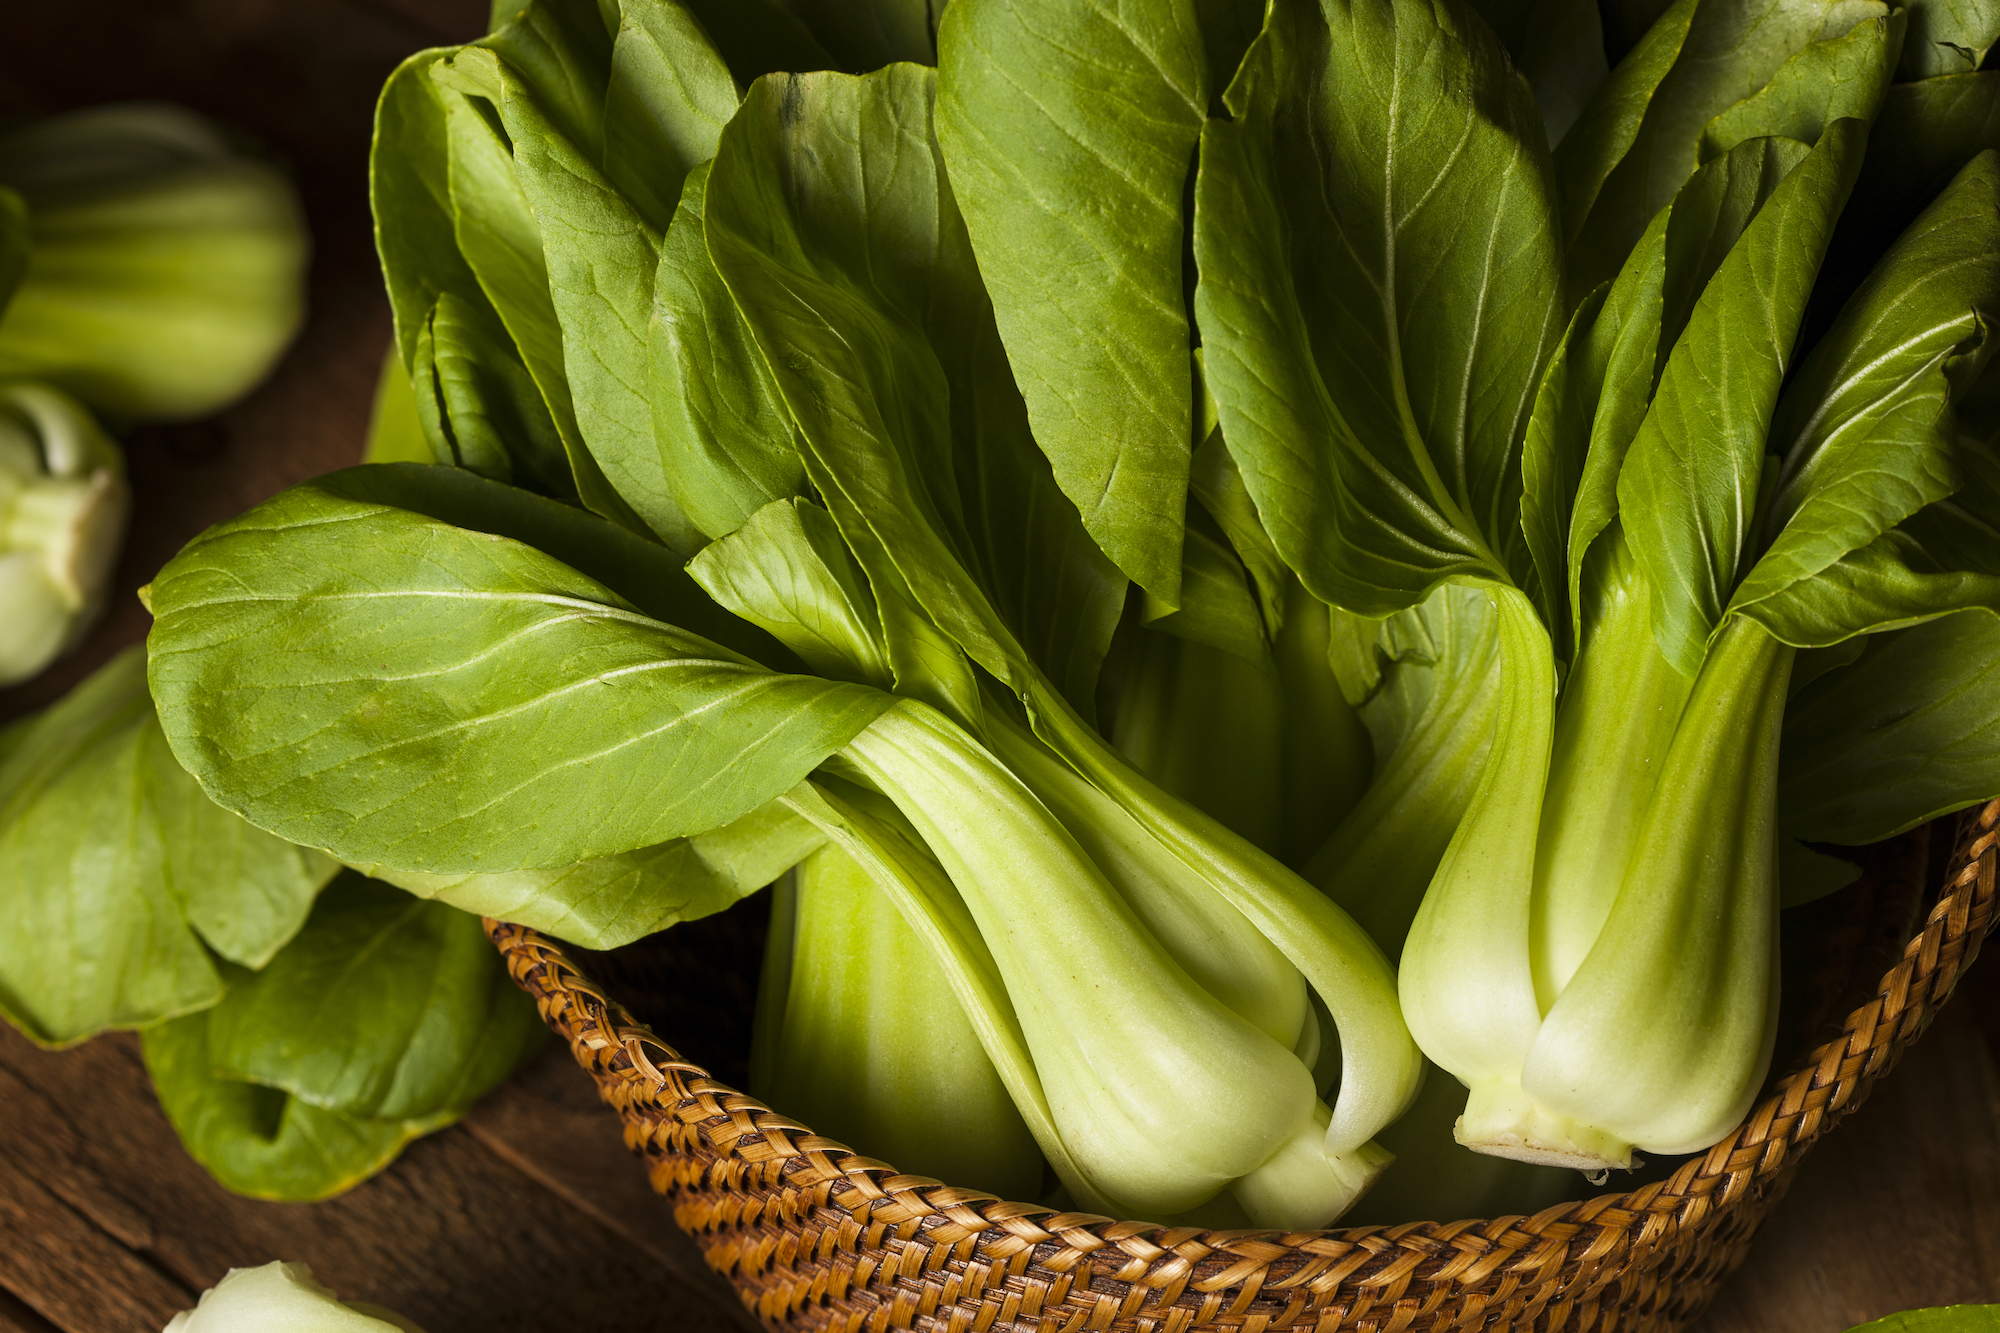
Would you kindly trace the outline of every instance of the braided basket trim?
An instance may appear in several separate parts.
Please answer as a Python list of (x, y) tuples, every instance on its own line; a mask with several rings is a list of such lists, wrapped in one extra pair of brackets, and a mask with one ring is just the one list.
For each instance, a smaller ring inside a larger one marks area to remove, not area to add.
[(1733, 1133), (1668, 1178), (1629, 1193), (1555, 1205), (1533, 1216), (1289, 1233), (1170, 1228), (1012, 1202), (897, 1171), (820, 1135), (708, 1076), (594, 987), (554, 944), (530, 928), (487, 920), (487, 929), (515, 978), (624, 1122), (626, 1144), (650, 1162), (650, 1182), (749, 1307), (774, 1329), (967, 1333), (1177, 1333), (1197, 1329), (1391, 1333), (1486, 1329), (1588, 1333), (1670, 1333), (1693, 1319), (1737, 1262), (1807, 1148), (1856, 1106), (1928, 1024), (1995, 924), (2000, 799), (1965, 815), (1937, 902), (1870, 999), (1847, 1017), (1842, 1036), (1810, 1051)]

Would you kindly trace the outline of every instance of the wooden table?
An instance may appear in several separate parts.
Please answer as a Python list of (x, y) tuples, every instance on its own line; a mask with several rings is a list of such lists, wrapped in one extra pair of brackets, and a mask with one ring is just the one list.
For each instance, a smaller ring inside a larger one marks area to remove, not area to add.
[[(341, 1294), (398, 1308), (434, 1333), (721, 1330), (751, 1324), (654, 1197), (585, 1078), (554, 1048), (459, 1125), (413, 1145), (391, 1170), (340, 1199), (313, 1206), (253, 1202), (225, 1193), (185, 1156), (155, 1102), (130, 1036), (107, 1036), (65, 1053), (42, 1052), (0, 1025), (0, 1333), (139, 1333), (157, 1328), (231, 1267), (302, 1259)], [(122, 589), (136, 589), (191, 535), (298, 480), (356, 460), (389, 324), (371, 247), (365, 192), (366, 141), (374, 93), (396, 60), (411, 49), (469, 37), (483, 24), (484, 0), (115, 0), (55, 5), (0, 5), (0, 113), (35, 112), (140, 96), (179, 100), (251, 130), (297, 172), (315, 236), (311, 323), (270, 384), (213, 423), (140, 432), (128, 445), (140, 510), (118, 575)], [(1703, 1324), (1703, 1333), (1831, 1333), (1895, 1310), (1935, 1303), (2000, 1300), (2000, 966), (1987, 962), (1870, 1103), (1806, 1161), (1791, 1196)], [(145, 630), (144, 611), (125, 596), (82, 650), (52, 673), (0, 696), (0, 720), (43, 706)]]

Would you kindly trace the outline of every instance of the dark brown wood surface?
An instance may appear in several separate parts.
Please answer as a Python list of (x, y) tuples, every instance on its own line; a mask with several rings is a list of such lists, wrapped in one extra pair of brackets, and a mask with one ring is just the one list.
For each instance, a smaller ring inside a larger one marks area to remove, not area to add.
[[(618, 1125), (562, 1051), (553, 1048), (459, 1125), (416, 1144), (386, 1173), (328, 1204), (285, 1206), (225, 1193), (187, 1158), (158, 1109), (130, 1036), (105, 1037), (68, 1052), (42, 1052), (0, 1025), (0, 1333), (139, 1333), (157, 1328), (231, 1267), (301, 1259), (341, 1294), (399, 1309), (434, 1333), (503, 1333), (548, 1329), (668, 1331), (750, 1327), (726, 1286), (708, 1272), (623, 1147)], [(370, 242), (364, 176), (373, 93), (402, 54), (478, 31), (484, 0), (124, 0), (55, 4), (0, 3), (0, 114), (44, 112), (109, 100), (171, 98), (245, 127), (297, 174), (315, 238), (310, 325), (269, 384), (212, 423), (143, 430), (127, 441), (139, 511), (118, 575), (122, 592), (137, 588), (190, 536), (298, 480), (357, 460), (389, 323)], [(2000, 1298), (2000, 967), (1989, 960), (1876, 1096), (1807, 1160), (1787, 1201), (1702, 1325), (1702, 1333), (1832, 1333), (1901, 1308)], [(38, 681), (0, 693), (0, 720), (40, 707), (145, 631), (144, 611), (125, 595), (80, 652)]]

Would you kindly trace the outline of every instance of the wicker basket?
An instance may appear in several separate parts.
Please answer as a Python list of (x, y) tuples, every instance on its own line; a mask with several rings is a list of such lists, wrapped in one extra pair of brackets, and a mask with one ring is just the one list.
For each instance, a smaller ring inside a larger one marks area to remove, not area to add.
[(552, 942), (521, 926), (486, 923), (515, 977), (624, 1121), (626, 1143), (649, 1160), (652, 1185), (672, 1202), (676, 1218), (768, 1326), (787, 1329), (921, 1329), (939, 1333), (1229, 1330), (1557, 1330), (1667, 1333), (1689, 1324), (1740, 1259), (1807, 1148), (1854, 1107), (1927, 1025), (1995, 922), (2000, 800), (1958, 818), (1944, 881), (1913, 934), (1911, 911), (1925, 901), (1921, 836), (1907, 893), (1877, 894), (1872, 922), (1846, 938), (1848, 959), (1867, 959), (1866, 936), (1901, 946), (1867, 968), (1893, 960), (1834, 1038), (1794, 1061), (1732, 1135), (1658, 1184), (1550, 1207), (1534, 1216), (1298, 1233), (1210, 1232), (1064, 1213), (897, 1173), (709, 1078), (592, 985)]

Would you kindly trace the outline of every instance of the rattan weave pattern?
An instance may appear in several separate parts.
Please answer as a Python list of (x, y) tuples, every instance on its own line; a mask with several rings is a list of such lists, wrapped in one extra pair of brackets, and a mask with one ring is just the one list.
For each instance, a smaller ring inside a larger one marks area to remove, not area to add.
[(1689, 1323), (1736, 1264), (1806, 1148), (1858, 1104), (1932, 1017), (1995, 923), (2000, 800), (1961, 816), (1955, 852), (1928, 915), (1872, 998), (1848, 1015), (1843, 1036), (1809, 1052), (1730, 1136), (1662, 1181), (1629, 1193), (1557, 1205), (1533, 1216), (1286, 1234), (1172, 1229), (1014, 1203), (893, 1171), (713, 1080), (596, 989), (551, 942), (522, 926), (486, 923), (512, 973), (624, 1121), (627, 1144), (650, 1161), (652, 1185), (672, 1202), (676, 1218), (768, 1326), (796, 1330), (918, 1329), (931, 1333), (1033, 1333), (1331, 1330), (1383, 1333), (1482, 1329), (1576, 1333), (1669, 1333)]

